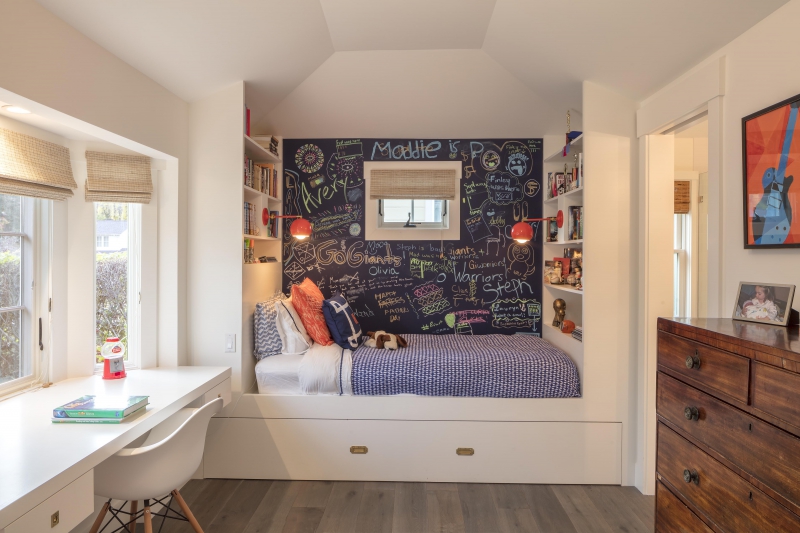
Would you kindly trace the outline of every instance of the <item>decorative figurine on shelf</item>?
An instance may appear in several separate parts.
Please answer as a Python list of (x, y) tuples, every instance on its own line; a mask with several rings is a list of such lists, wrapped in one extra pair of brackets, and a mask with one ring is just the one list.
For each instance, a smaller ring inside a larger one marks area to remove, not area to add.
[(566, 334), (570, 334), (574, 331), (575, 327), (576, 327), (574, 322), (570, 320), (564, 320), (561, 326), (561, 331)]
[(553, 306), (555, 313), (552, 325), (560, 329), (565, 318), (566, 310), (566, 302), (562, 299), (557, 299), (553, 301)]
[(571, 286), (575, 286), (577, 283), (577, 279), (575, 274), (574, 273), (570, 273), (567, 277), (567, 284)]
[(580, 267), (576, 267), (574, 273), (576, 281), (575, 286), (578, 289), (582, 289), (582, 268)]
[(549, 283), (554, 285), (558, 285), (562, 284), (561, 269), (561, 265), (557, 264), (550, 274)]

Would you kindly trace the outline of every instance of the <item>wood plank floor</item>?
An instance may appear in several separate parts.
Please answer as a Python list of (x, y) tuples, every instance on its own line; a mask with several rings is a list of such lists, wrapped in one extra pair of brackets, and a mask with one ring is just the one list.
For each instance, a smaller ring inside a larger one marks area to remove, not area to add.
[[(523, 485), (368, 482), (226, 480), (192, 480), (181, 491), (206, 533), (558, 533), (611, 532), (644, 533), (653, 531), (654, 498), (641, 495), (634, 487), (603, 486)], [(161, 533), (191, 533), (191, 528), (185, 523), (167, 520)], [(156, 519), (153, 530), (157, 532), (162, 519)]]

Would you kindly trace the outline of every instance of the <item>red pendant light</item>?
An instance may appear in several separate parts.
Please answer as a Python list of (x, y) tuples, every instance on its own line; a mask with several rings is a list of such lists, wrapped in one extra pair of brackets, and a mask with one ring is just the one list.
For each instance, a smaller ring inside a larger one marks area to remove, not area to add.
[(266, 226), (271, 219), (295, 219), (290, 226), (290, 232), (293, 237), (299, 240), (311, 237), (313, 228), (311, 223), (307, 220), (298, 215), (278, 215), (272, 214), (265, 208), (262, 212), (262, 223)]
[[(557, 217), (549, 217), (547, 218), (526, 218), (514, 225), (511, 230), (511, 238), (517, 242), (523, 244), (532, 240), (533, 236), (533, 229), (529, 222), (537, 222), (555, 220)], [(560, 211), (558, 215), (562, 215)], [(562, 225), (559, 222), (559, 227)]]

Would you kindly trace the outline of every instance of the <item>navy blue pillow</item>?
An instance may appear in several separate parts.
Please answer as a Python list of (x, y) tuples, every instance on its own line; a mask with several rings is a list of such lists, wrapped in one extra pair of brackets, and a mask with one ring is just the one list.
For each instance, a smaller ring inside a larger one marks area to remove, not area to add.
[(328, 327), (335, 343), (340, 346), (347, 349), (357, 349), (361, 341), (362, 333), (361, 327), (346, 299), (340, 294), (323, 301), (322, 310)]

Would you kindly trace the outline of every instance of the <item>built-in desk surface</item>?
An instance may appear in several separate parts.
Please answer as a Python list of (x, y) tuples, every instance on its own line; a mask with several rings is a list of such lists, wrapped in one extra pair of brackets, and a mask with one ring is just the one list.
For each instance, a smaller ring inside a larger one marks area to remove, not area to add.
[[(231, 370), (225, 367), (178, 367), (128, 371), (128, 378), (120, 380), (103, 380), (98, 376), (65, 380), (45, 389), (23, 394), (0, 402), (0, 530), (66, 486), (182, 408), (231, 376)], [(146, 395), (150, 397), (146, 412), (138, 414), (120, 424), (58, 424), (51, 422), (52, 409), (87, 394), (102, 395)]]

